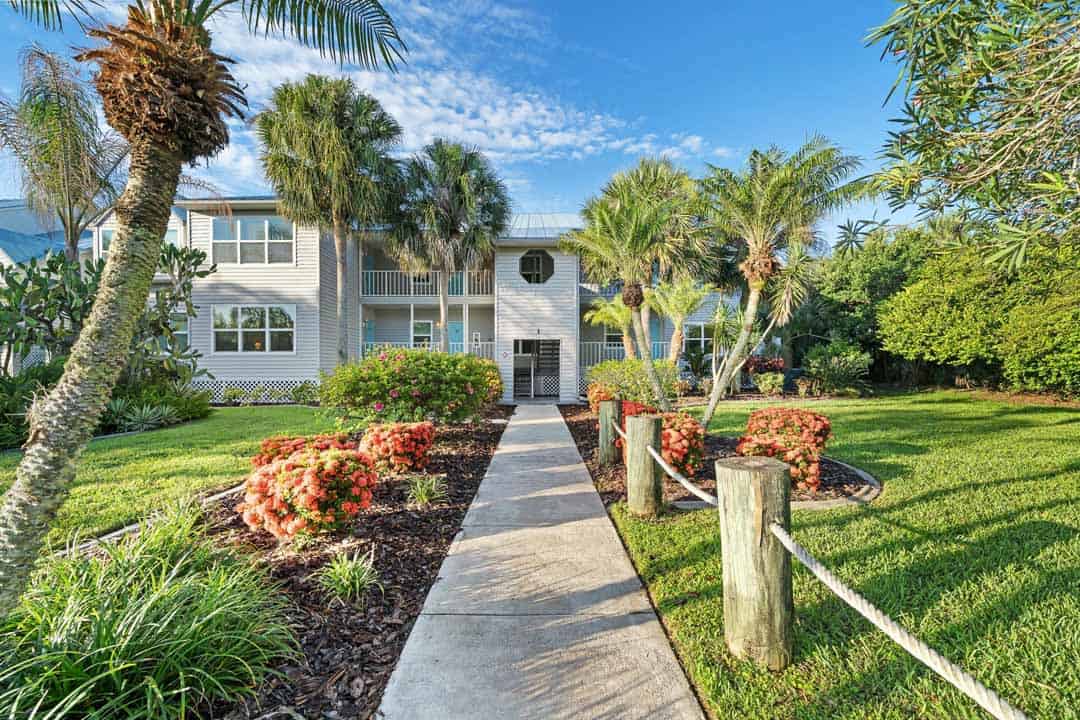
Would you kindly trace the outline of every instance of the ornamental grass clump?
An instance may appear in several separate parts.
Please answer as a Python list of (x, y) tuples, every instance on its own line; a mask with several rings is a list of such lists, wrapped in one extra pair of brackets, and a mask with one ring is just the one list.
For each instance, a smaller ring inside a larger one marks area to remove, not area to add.
[(379, 469), (393, 473), (402, 473), (421, 470), (427, 467), (435, 437), (435, 427), (433, 423), (427, 421), (416, 423), (395, 423), (370, 425), (361, 439), (361, 447), (371, 458)]
[(314, 573), (314, 579), (321, 589), (335, 601), (343, 605), (355, 604), (363, 607), (365, 599), (369, 592), (376, 589), (382, 591), (379, 575), (374, 563), (374, 546), (370, 554), (366, 556), (355, 553), (351, 556), (340, 552), (328, 563)]
[(300, 533), (311, 533), (342, 529), (357, 513), (371, 506), (373, 486), (378, 482), (374, 464), (368, 455), (360, 451), (334, 448), (323, 450), (312, 448), (256, 468), (247, 479), (244, 499), (235, 509), (242, 514), (244, 522), (253, 530), (265, 529), (280, 540), (288, 540)]
[[(681, 474), (688, 477), (693, 475), (702, 465), (705, 453), (704, 438), (705, 434), (703, 426), (695, 419), (687, 413), (672, 412), (661, 414), (662, 425), (661, 436), (662, 443), (661, 457)], [(625, 433), (627, 417), (643, 414), (654, 414), (657, 410), (644, 404), (624, 401), (622, 405), (623, 422), (622, 427)], [(622, 438), (616, 438), (616, 445), (623, 448), (624, 464), (626, 464), (626, 448)]]
[(820, 487), (820, 460), (824, 452), (826, 444), (832, 437), (830, 420), (823, 415), (806, 410), (795, 408), (772, 407), (754, 411), (749, 418), (745, 435), (739, 439), (736, 450), (739, 455), (776, 457), (789, 465), (792, 478), (797, 487), (817, 492)]
[(194, 716), (198, 708), (239, 701), (297, 655), (297, 643), (288, 623), (286, 600), (263, 569), (210, 539), (202, 529), (199, 513), (188, 506), (154, 519), (138, 533), (90, 554), (77, 551), (78, 538), (72, 538), (66, 555), (47, 558), (13, 612), (0, 622), (0, 646), (5, 654), (0, 676), (0, 716), (7, 718), (121, 718), (139, 720), (171, 720)]
[(443, 475), (419, 475), (409, 479), (408, 499), (410, 504), (422, 508), (427, 508), (433, 504), (445, 502), (448, 497), (447, 483)]

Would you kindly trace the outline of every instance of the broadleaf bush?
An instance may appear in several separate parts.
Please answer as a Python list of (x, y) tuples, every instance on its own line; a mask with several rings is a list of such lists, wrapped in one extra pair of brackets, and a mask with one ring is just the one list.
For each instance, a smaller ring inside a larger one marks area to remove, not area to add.
[[(602, 362), (590, 368), (587, 373), (588, 386), (599, 385), (614, 397), (637, 403), (655, 403), (656, 399), (645, 371), (644, 360), (611, 360)], [(676, 365), (669, 361), (654, 361), (653, 364), (659, 379), (662, 390), (667, 398), (675, 397), (679, 375)]]
[(790, 465), (790, 473), (797, 487), (817, 491), (820, 486), (820, 461), (827, 443), (832, 437), (830, 420), (823, 415), (799, 408), (769, 407), (754, 411), (749, 418), (745, 434), (739, 440), (735, 451), (740, 455), (775, 457)]
[(869, 371), (872, 360), (870, 353), (862, 350), (856, 345), (843, 341), (833, 341), (827, 344), (816, 345), (807, 352), (804, 361), (806, 373), (822, 393), (859, 395), (866, 390)]
[(752, 377), (753, 381), (761, 393), (767, 396), (776, 397), (783, 395), (784, 381), (784, 372), (757, 372)]
[(375, 462), (377, 468), (395, 473), (400, 473), (421, 470), (427, 467), (430, 457), (430, 451), (435, 441), (435, 425), (429, 421), (414, 423), (398, 423), (374, 424), (368, 427), (361, 440), (361, 446)]
[(783, 359), (778, 357), (768, 357), (760, 355), (751, 355), (746, 361), (743, 367), (744, 371), (752, 375), (760, 373), (782, 373), (785, 369), (785, 364)]

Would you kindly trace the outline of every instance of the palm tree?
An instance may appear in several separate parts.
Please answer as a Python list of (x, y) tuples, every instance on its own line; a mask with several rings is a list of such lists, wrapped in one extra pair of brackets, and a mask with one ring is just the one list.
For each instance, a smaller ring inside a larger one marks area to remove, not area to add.
[(336, 250), (337, 290), (338, 362), (344, 363), (356, 356), (357, 348), (348, 340), (349, 314), (356, 296), (355, 269), (351, 259), (356, 257), (354, 228), (363, 229), (385, 220), (389, 189), (396, 186), (397, 165), (390, 153), (401, 139), (401, 128), (373, 97), (358, 90), (351, 79), (310, 75), (302, 82), (282, 84), (275, 89), (268, 108), (255, 118), (262, 149), (261, 156), (266, 174), (281, 201), (281, 213), (293, 221), (331, 230)]
[[(54, 388), (34, 401), (28, 413), (29, 435), (14, 483), (4, 495), (0, 515), (0, 615), (13, 606), (24, 587), (45, 535), (74, 478), (76, 460), (93, 431), (125, 363), (139, 314), (145, 306), (183, 165), (218, 153), (228, 142), (227, 117), (240, 117), (246, 104), (242, 90), (229, 72), (230, 61), (212, 51), (208, 20), (223, 10), (238, 9), (253, 33), (271, 32), (291, 36), (336, 58), (367, 66), (392, 65), (404, 50), (391, 18), (376, 0), (327, 1), (320, 0), (132, 0), (124, 26), (106, 25), (87, 31), (103, 44), (80, 54), (77, 59), (98, 64), (95, 82), (108, 122), (130, 145), (127, 185), (115, 204), (116, 231), (91, 313)], [(9, 0), (16, 10), (46, 27), (58, 27), (65, 10), (81, 14), (98, 4), (76, 0)]]
[[(844, 182), (860, 165), (858, 158), (845, 154), (822, 137), (814, 137), (790, 155), (776, 148), (751, 153), (746, 168), (738, 172), (712, 166), (702, 185), (707, 205), (707, 222), (719, 241), (737, 250), (746, 287), (743, 324), (735, 343), (725, 358), (715, 382), (703, 420), (707, 428), (721, 396), (725, 394), (753, 348), (767, 337), (773, 326), (785, 324), (799, 302), (805, 299), (809, 263), (806, 247), (819, 241), (814, 227), (829, 212), (862, 195), (868, 185), (863, 179)], [(750, 341), (766, 290), (773, 299), (770, 323), (754, 344)]]
[(641, 308), (644, 302), (643, 286), (652, 281), (656, 256), (664, 251), (660, 246), (672, 241), (664, 231), (671, 224), (672, 203), (642, 199), (627, 195), (611, 198), (606, 195), (587, 201), (583, 212), (585, 226), (560, 238), (560, 249), (578, 255), (586, 274), (593, 280), (606, 283), (615, 280), (622, 281), (622, 302), (630, 309), (632, 325), (639, 355), (659, 408), (670, 412), (671, 405), (660, 385), (643, 325)]
[(616, 327), (620, 329), (622, 342), (626, 359), (637, 359), (632, 336), (632, 320), (630, 308), (625, 305), (619, 295), (609, 300), (604, 298), (597, 298), (593, 300), (591, 307), (584, 315), (584, 320), (594, 326)]
[(28, 205), (46, 224), (56, 218), (64, 232), (65, 253), (69, 260), (78, 261), (78, 241), (94, 217), (117, 198), (122, 177), (121, 169), (127, 154), (127, 143), (115, 132), (100, 128), (95, 100), (73, 66), (56, 55), (35, 46), (23, 52), (21, 91), (16, 101), (0, 97), (0, 148), (10, 151), (20, 164), (22, 189)]
[(479, 150), (441, 139), (437, 139), (408, 161), (403, 172), (402, 202), (399, 216), (388, 243), (388, 250), (413, 271), (437, 271), (440, 308), (440, 350), (449, 352), (448, 317), (450, 275), (457, 270), (465, 270), (492, 256), (496, 238), (506, 229), (510, 212), (510, 201), (504, 184), (486, 158)]
[(645, 303), (661, 315), (670, 319), (673, 325), (668, 360), (677, 364), (682, 351), (685, 320), (698, 310), (711, 293), (710, 289), (689, 278), (684, 278), (673, 282), (662, 282), (656, 287), (646, 292)]

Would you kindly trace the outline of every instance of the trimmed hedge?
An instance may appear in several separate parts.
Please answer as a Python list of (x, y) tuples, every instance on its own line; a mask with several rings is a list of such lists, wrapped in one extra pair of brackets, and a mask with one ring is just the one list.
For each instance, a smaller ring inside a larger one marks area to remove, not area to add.
[[(587, 380), (590, 388), (594, 385), (598, 386), (597, 397), (602, 393), (628, 401), (647, 404), (654, 404), (656, 400), (641, 360), (611, 360), (597, 364), (587, 371)], [(661, 387), (666, 397), (671, 398), (676, 396), (679, 374), (676, 365), (669, 361), (654, 361), (653, 364), (660, 381)]]

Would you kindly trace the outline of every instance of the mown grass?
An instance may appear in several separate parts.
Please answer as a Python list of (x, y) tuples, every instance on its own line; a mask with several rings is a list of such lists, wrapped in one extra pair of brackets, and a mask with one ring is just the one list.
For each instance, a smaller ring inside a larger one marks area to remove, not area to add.
[[(49, 536), (51, 541), (61, 543), (73, 529), (89, 535), (100, 534), (136, 521), (152, 511), (167, 507), (174, 501), (195, 494), (225, 489), (241, 481), (250, 468), (250, 459), (264, 437), (275, 434), (308, 434), (331, 430), (334, 422), (313, 408), (301, 406), (216, 408), (208, 418), (173, 427), (139, 434), (91, 441), (79, 461), (76, 479)], [(20, 453), (14, 451), (0, 454), (0, 491), (6, 490), (14, 479)]]
[[(884, 482), (885, 492), (867, 508), (794, 512), (792, 535), (839, 576), (914, 633), (1034, 718), (1080, 718), (1080, 409), (980, 400), (958, 392), (938, 392), (877, 399), (819, 402), (810, 405), (832, 418), (835, 436), (828, 454), (868, 470)], [(723, 644), (722, 589), (718, 522), (714, 511), (675, 514), (654, 522), (632, 519), (619, 504), (612, 515), (706, 706), (716, 718), (872, 718), (986, 718), (986, 714), (866, 622), (795, 562), (796, 664), (776, 675), (731, 658)], [(724, 404), (710, 431), (738, 435), (754, 403)]]

